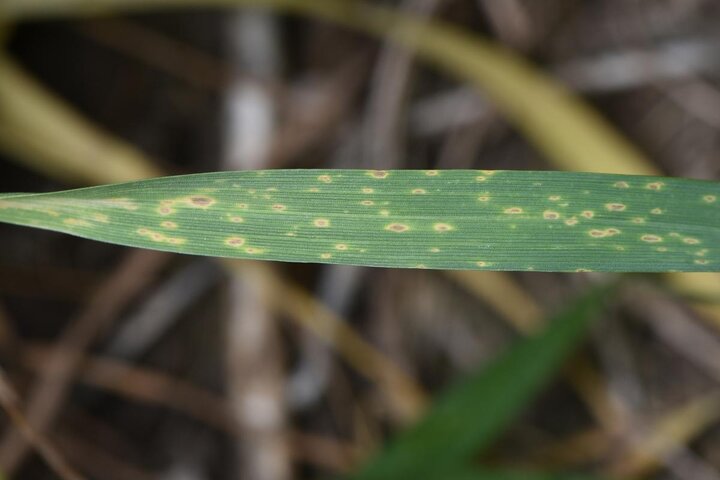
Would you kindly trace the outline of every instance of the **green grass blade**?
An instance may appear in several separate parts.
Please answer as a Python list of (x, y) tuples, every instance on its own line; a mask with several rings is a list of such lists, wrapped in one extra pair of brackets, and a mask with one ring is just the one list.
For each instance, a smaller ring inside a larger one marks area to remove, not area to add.
[(0, 197), (0, 221), (58, 231), (106, 242), (189, 254), (297, 262), (312, 262), (410, 268), (562, 271), (718, 271), (720, 252), (716, 248), (720, 239), (720, 183), (685, 179), (558, 172), (497, 171), (462, 171), (268, 170), (245, 172), (224, 172), (160, 178), (53, 193)]
[(518, 470), (503, 470), (491, 469), (468, 468), (464, 469), (459, 469), (450, 473), (446, 472), (434, 479), (427, 477), (421, 477), (425, 480), (599, 480), (598, 477), (592, 476), (585, 474), (563, 473), (537, 472), (533, 472)]
[(604, 286), (583, 297), (562, 314), (549, 323), (549, 327), (537, 336), (525, 339), (482, 371), (468, 378), (439, 398), (428, 414), (418, 425), (401, 435), (387, 446), (368, 466), (352, 479), (357, 480), (408, 480), (422, 478), (445, 478), (461, 462), (466, 461), (490, 444), (508, 425), (561, 365), (562, 361), (582, 339), (591, 318), (598, 313), (612, 288)]

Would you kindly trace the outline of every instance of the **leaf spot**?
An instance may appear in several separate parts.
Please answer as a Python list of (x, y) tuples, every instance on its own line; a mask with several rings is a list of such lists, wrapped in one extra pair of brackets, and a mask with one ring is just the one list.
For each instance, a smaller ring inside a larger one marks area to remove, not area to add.
[(608, 211), (623, 211), (627, 208), (625, 204), (617, 203), (609, 203), (605, 205), (605, 206)]
[(230, 237), (225, 240), (225, 244), (228, 246), (237, 248), (242, 246), (244, 245), (246, 240), (244, 238), (240, 237)]
[(398, 223), (393, 223), (386, 226), (385, 229), (393, 232), (400, 233), (404, 232), (410, 229), (407, 225), (406, 225)]
[(455, 229), (452, 225), (445, 223), (437, 223), (433, 225), (433, 229), (438, 232), (445, 232), (450, 231)]
[(325, 218), (318, 218), (313, 221), (314, 226), (320, 228), (326, 228), (330, 226), (330, 220)]
[(652, 234), (645, 234), (641, 236), (641, 240), (645, 242), (654, 243), (662, 242), (664, 240), (660, 236)]
[(191, 206), (197, 208), (201, 208), (206, 209), (210, 207), (216, 203), (216, 200), (212, 197), (200, 195), (196, 195), (188, 198), (187, 203)]

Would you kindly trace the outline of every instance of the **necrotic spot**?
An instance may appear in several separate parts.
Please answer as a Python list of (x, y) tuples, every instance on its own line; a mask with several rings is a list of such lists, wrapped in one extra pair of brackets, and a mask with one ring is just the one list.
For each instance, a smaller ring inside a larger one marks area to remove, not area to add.
[(390, 173), (384, 170), (372, 170), (367, 173), (371, 176), (376, 179), (385, 179), (389, 174)]
[(330, 183), (332, 182), (332, 178), (328, 175), (321, 175), (317, 177), (318, 181), (325, 183)]
[(330, 226), (330, 220), (328, 219), (322, 218), (318, 218), (313, 221), (314, 226), (320, 228), (326, 228)]
[(543, 213), (543, 218), (547, 220), (556, 220), (560, 218), (560, 214), (557, 212), (548, 210), (544, 212)]
[(419, 195), (426, 194), (426, 190), (419, 188), (417, 188), (412, 190), (412, 194), (417, 195)]
[(504, 213), (509, 214), (521, 214), (523, 213), (523, 209), (519, 207), (511, 207), (504, 210)]
[(605, 205), (606, 209), (610, 211), (623, 211), (626, 209), (626, 205), (619, 203), (609, 203)]
[(661, 242), (663, 240), (660, 236), (652, 234), (645, 234), (641, 236), (641, 240), (646, 242), (653, 243)]
[(573, 226), (579, 223), (578, 219), (574, 216), (570, 218), (566, 220), (565, 219), (565, 224), (569, 226)]
[(196, 195), (188, 198), (187, 201), (190, 206), (197, 208), (208, 208), (214, 204), (216, 200), (208, 196)]
[(406, 225), (398, 223), (394, 223), (386, 226), (385, 229), (393, 232), (400, 233), (404, 232), (410, 229), (407, 225)]
[(245, 239), (240, 237), (230, 237), (225, 240), (225, 244), (231, 247), (240, 247), (245, 244)]
[(433, 229), (438, 232), (445, 232), (453, 230), (455, 228), (451, 225), (446, 223), (437, 223), (433, 225)]

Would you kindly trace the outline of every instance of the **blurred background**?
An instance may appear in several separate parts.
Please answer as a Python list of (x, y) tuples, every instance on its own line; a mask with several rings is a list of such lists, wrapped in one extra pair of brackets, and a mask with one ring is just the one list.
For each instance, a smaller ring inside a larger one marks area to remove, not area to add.
[[(356, 470), (394, 435), (421, 417), (438, 393), (491, 361), (598, 280), (590, 274), (492, 273), (375, 269), (314, 265), (231, 263), (133, 250), (30, 229), (0, 225), (0, 360), (6, 379), (0, 395), (22, 412), (37, 438), (33, 443), (5, 414), (0, 419), (0, 472), (17, 479), (79, 478), (184, 480), (225, 479), (272, 480), (334, 478)], [(76, 20), (73, 15), (0, 23), (0, 192), (39, 192), (167, 174), (266, 168), (374, 168), (565, 169), (502, 114), (493, 97), (387, 41), (309, 16), (224, 7), (161, 10)], [(720, 309), (713, 304), (720, 296), (718, 276), (649, 277), (636, 275), (558, 375), (478, 460), (484, 465), (593, 473), (602, 478), (720, 479)], [(537, 72), (566, 87), (636, 147), (645, 172), (705, 179), (720, 177), (720, 4), (712, 0), (409, 0), (377, 2), (424, 22), (445, 22), (488, 39), (532, 63)]]

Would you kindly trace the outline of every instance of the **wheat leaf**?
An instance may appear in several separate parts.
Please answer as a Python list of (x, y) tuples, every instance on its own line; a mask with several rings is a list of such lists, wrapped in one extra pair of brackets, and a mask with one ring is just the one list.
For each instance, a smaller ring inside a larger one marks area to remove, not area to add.
[(104, 242), (190, 254), (253, 259), (411, 268), (564, 271), (718, 271), (720, 252), (716, 249), (720, 236), (720, 183), (676, 178), (559, 172), (439, 170), (368, 171), (364, 170), (269, 170), (239, 172), (223, 172), (160, 178), (45, 194), (7, 194), (0, 197), (0, 221), (58, 231)]

